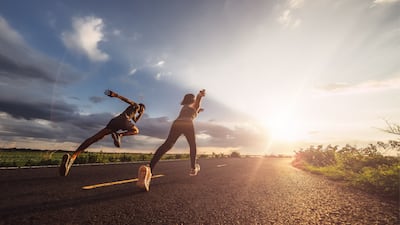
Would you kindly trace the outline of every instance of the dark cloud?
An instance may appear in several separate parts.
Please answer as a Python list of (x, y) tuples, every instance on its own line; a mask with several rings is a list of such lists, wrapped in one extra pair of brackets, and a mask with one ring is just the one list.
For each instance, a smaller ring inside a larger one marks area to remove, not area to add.
[(56, 60), (47, 56), (46, 56), (32, 48), (26, 43), (21, 35), (8, 25), (6, 21), (0, 16), (0, 81), (6, 81), (10, 82), (9, 78), (13, 79), (10, 81), (20, 80), (24, 80), (25, 84), (29, 86), (29, 81), (36, 80), (47, 83), (67, 84), (75, 81), (81, 77), (79, 73), (70, 66), (64, 63), (63, 60)]
[(5, 101), (0, 99), (0, 111), (5, 112), (15, 118), (19, 119), (23, 118), (28, 120), (35, 119), (40, 119), (49, 120), (53, 119), (61, 121), (64, 121), (71, 117), (77, 110), (76, 106), (61, 102), (52, 103), (50, 102), (38, 102), (30, 101), (32, 102), (10, 101)]
[(170, 127), (172, 123), (167, 117), (151, 118), (149, 118), (146, 114), (137, 124), (140, 130), (140, 134), (147, 136), (151, 136), (151, 137), (163, 139), (167, 137)]
[(93, 96), (89, 98), (90, 101), (94, 103), (99, 103), (104, 101), (106, 99), (104, 97), (94, 96)]
[(200, 122), (195, 124), (197, 133), (204, 134), (210, 137), (202, 141), (204, 145), (215, 147), (234, 147), (265, 146), (267, 138), (264, 132), (260, 130), (256, 129), (250, 129), (247, 127), (241, 126), (237, 126), (233, 128), (229, 128), (221, 125), (210, 122)]
[(23, 65), (19, 64), (15, 61), (1, 54), (0, 55), (0, 73), (3, 77), (7, 77), (17, 79), (27, 79), (25, 78), (34, 79), (41, 79), (46, 82), (53, 82), (55, 81), (53, 77), (49, 74), (38, 67), (35, 67), (31, 65)]

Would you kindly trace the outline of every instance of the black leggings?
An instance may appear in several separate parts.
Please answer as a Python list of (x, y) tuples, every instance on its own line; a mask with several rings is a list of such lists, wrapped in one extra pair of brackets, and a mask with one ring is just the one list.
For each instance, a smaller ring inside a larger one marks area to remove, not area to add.
[(185, 121), (187, 120), (175, 120), (172, 125), (167, 139), (166, 140), (156, 151), (150, 163), (150, 167), (152, 171), (155, 166), (162, 156), (173, 147), (179, 137), (183, 134), (186, 138), (189, 144), (190, 150), (191, 168), (195, 168), (196, 158), (197, 151), (196, 146), (195, 136), (193, 123), (191, 120)]

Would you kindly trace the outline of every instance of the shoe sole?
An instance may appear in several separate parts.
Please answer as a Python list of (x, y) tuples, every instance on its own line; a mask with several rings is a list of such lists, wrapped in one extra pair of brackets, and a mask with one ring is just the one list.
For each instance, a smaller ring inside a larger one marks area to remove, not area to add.
[(60, 166), (59, 171), (60, 176), (66, 176), (68, 175), (68, 171), (67, 164), (70, 158), (69, 154), (65, 154), (62, 159)]
[(150, 168), (146, 166), (140, 166), (138, 172), (138, 180), (136, 184), (138, 187), (147, 191), (149, 191), (149, 187), (151, 176)]
[(195, 165), (196, 170), (195, 174), (190, 173), (189, 175), (191, 176), (195, 176), (199, 173), (200, 169), (200, 165), (198, 164)]

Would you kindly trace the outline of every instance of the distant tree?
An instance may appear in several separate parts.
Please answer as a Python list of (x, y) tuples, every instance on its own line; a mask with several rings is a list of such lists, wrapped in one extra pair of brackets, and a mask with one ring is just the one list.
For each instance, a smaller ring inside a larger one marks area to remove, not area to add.
[[(378, 146), (382, 147), (385, 149), (393, 149), (399, 152), (400, 152), (400, 138), (397, 140), (389, 140), (388, 143), (378, 142)], [(388, 127), (384, 129), (380, 129), (383, 131), (391, 134), (398, 135), (400, 136), (400, 125), (389, 121), (387, 120), (385, 120), (387, 126)]]
[(233, 151), (230, 156), (232, 158), (240, 158), (240, 153), (236, 151)]
[(387, 124), (387, 128), (383, 129), (380, 130), (383, 130), (385, 132), (397, 135), (400, 135), (400, 125), (398, 124), (393, 123), (388, 121), (389, 120), (385, 120), (386, 124)]

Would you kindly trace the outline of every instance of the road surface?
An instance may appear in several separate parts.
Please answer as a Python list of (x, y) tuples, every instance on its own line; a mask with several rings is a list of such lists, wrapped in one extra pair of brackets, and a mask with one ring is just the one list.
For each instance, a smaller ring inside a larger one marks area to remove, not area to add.
[(399, 224), (399, 202), (386, 200), (352, 189), (340, 183), (327, 180), (322, 177), (304, 172), (290, 166), (290, 159), (268, 158), (240, 158), (235, 159), (200, 159), (201, 171), (197, 177), (188, 176), (189, 161), (159, 162), (153, 174), (161, 176), (152, 180), (150, 192), (143, 192), (136, 187), (133, 179), (137, 177), (137, 170), (140, 164), (105, 165), (89, 166), (74, 166), (68, 177), (57, 177), (57, 168), (0, 170), (0, 224), (38, 224), (42, 225), (67, 224), (183, 224), (286, 224)]

